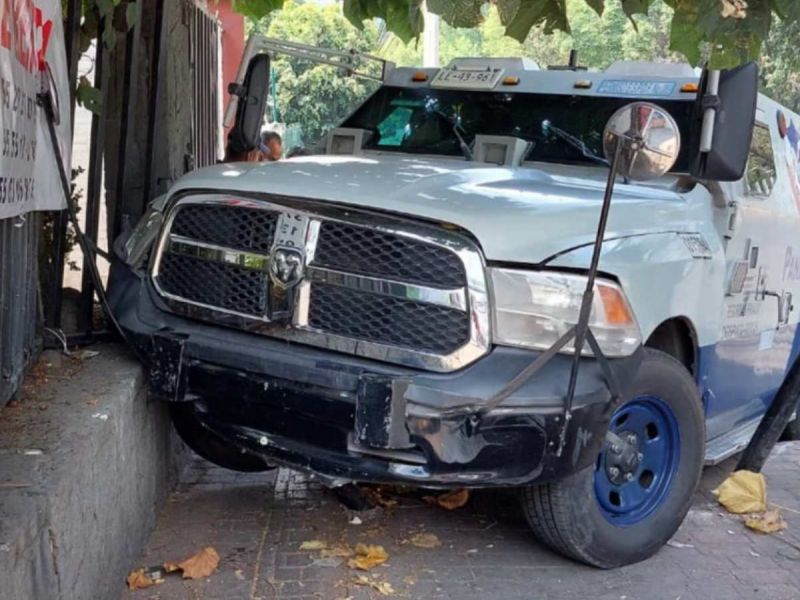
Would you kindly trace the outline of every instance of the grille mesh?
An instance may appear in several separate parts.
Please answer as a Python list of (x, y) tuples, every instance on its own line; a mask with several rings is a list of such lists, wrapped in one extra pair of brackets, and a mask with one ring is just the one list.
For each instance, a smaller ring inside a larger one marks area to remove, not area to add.
[(334, 222), (325, 222), (321, 226), (314, 264), (339, 270), (441, 288), (456, 288), (464, 286), (466, 278), (463, 264), (456, 254), (444, 248), (364, 227)]
[[(448, 355), (465, 346), (471, 338), (470, 312), (459, 309), (322, 282), (312, 282), (306, 321), (310, 329), (368, 343), (376, 343), (400, 349), (437, 355)], [(461, 257), (455, 252), (431, 242), (373, 228), (363, 223), (344, 223), (322, 219), (312, 266), (389, 280), (443, 289), (467, 288), (466, 270)], [(264, 272), (214, 260), (210, 253), (207, 258), (171, 253), (168, 243), (160, 259), (156, 283), (164, 293), (192, 302), (259, 318), (270, 318), (270, 276)], [(236, 251), (268, 255), (271, 250), (280, 213), (274, 206), (264, 210), (242, 205), (186, 203), (178, 207), (168, 235), (174, 235)], [(217, 322), (222, 316), (192, 313), (195, 318)]]
[(217, 205), (210, 206), (198, 205), (188, 205), (179, 209), (172, 225), (172, 233), (182, 236), (230, 248), (267, 254), (271, 248), (278, 215), (274, 212), (244, 207)]
[(262, 272), (241, 268), (236, 266), (209, 262), (196, 258), (166, 253), (162, 258), (159, 270), (158, 283), (164, 292), (184, 298), (191, 301), (255, 316), (261, 316), (265, 313), (268, 300), (267, 275)]
[(309, 325), (313, 328), (343, 336), (440, 354), (450, 353), (465, 344), (469, 338), (469, 316), (457, 310), (324, 284), (318, 283), (312, 286), (310, 306)]

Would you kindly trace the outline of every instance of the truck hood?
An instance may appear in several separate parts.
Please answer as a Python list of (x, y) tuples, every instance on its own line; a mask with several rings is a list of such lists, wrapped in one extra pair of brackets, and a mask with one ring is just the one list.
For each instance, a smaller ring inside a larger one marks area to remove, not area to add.
[[(535, 167), (508, 168), (453, 159), (434, 159), (382, 153), (362, 156), (311, 156), (269, 163), (228, 163), (196, 171), (177, 181), (170, 194), (193, 189), (236, 191), (305, 198), (366, 208), (456, 225), (468, 231), (479, 241), (487, 260), (537, 264), (565, 250), (593, 242), (605, 185), (606, 170), (594, 167), (570, 167), (540, 164)], [(665, 188), (620, 184), (615, 190), (606, 239), (669, 231), (692, 231), (703, 215), (686, 197)]]

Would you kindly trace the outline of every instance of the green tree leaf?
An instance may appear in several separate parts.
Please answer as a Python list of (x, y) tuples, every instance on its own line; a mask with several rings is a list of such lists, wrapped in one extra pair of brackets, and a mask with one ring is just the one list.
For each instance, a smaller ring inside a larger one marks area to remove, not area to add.
[(234, 0), (233, 5), (234, 10), (245, 16), (255, 20), (259, 20), (273, 11), (281, 8), (284, 4), (284, 0)]
[(102, 40), (107, 49), (111, 49), (115, 46), (117, 38), (117, 33), (114, 27), (113, 23), (113, 19), (109, 18), (104, 20), (103, 30), (102, 35)]
[(598, 16), (602, 17), (605, 7), (605, 0), (586, 0), (586, 2), (598, 15)]
[(701, 44), (703, 40), (703, 33), (698, 24), (700, 8), (695, 0), (673, 0), (671, 6), (675, 10), (671, 26), (670, 43), (671, 49), (684, 55), (692, 65), (698, 65), (702, 59)]
[(771, 4), (773, 9), (781, 19), (792, 21), (800, 21), (800, 3), (796, 0), (772, 0)]
[(654, 0), (621, 0), (621, 5), (624, 12), (628, 17), (631, 17), (638, 14), (647, 15), (652, 4), (654, 4)]
[(723, 10), (724, 6), (720, 0), (665, 0), (675, 11), (672, 27), (672, 48), (686, 56), (692, 64), (699, 64), (703, 55), (702, 45), (708, 45), (709, 66), (713, 68), (730, 68), (747, 61), (757, 59), (763, 42), (768, 36), (773, 19), (772, 14), (773, 0), (750, 0), (746, 9), (746, 17), (727, 16)]
[(139, 12), (139, 5), (134, 2), (128, 2), (125, 8), (126, 24), (129, 31), (135, 26), (138, 20)]
[(450, 25), (456, 27), (476, 27), (484, 21), (484, 16), (482, 10), (486, 0), (427, 0), (427, 7), (430, 12), (439, 15)]
[[(506, 34), (520, 42), (524, 42), (532, 28), (542, 25), (544, 33), (549, 34), (557, 30), (569, 32), (570, 28), (567, 18), (566, 0), (511, 0), (518, 2), (519, 6), (516, 12), (510, 20), (506, 21)], [(499, 5), (507, 0), (498, 0)]]
[(422, 0), (344, 0), (344, 14), (348, 20), (359, 28), (363, 28), (363, 21), (378, 17), (385, 21), (387, 29), (406, 42), (418, 37), (424, 28), (424, 22), (421, 7)]
[(102, 109), (103, 99), (102, 93), (99, 89), (95, 88), (85, 76), (81, 76), (79, 81), (75, 96), (77, 103), (96, 114), (100, 114)]

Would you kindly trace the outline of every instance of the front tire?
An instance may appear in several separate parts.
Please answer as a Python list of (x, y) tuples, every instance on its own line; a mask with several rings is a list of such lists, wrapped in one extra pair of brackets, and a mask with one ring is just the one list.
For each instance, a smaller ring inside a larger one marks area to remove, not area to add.
[(644, 359), (635, 381), (611, 419), (609, 427), (633, 452), (621, 452), (618, 444), (613, 450), (607, 442), (594, 465), (557, 482), (525, 488), (522, 493), (523, 510), (534, 533), (545, 545), (573, 559), (601, 568), (613, 568), (640, 561), (652, 555), (673, 536), (688, 512), (701, 475), (704, 455), (704, 415), (696, 384), (682, 364), (662, 352), (646, 348)]

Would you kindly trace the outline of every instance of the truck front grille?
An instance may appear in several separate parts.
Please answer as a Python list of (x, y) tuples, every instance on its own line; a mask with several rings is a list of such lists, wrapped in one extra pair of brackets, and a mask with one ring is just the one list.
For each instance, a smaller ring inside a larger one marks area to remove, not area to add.
[[(189, 317), (385, 361), (438, 371), (450, 371), (474, 360), (488, 350), (488, 307), (481, 256), (466, 238), (447, 231), (370, 214), (336, 211), (310, 203), (286, 205), (265, 201), (214, 196), (195, 196), (182, 199), (170, 211), (153, 265), (152, 282), (171, 310)], [(281, 273), (276, 265), (286, 264), (286, 257), (296, 258), (301, 267)]]
[(173, 221), (171, 230), (172, 234), (234, 249), (249, 251), (269, 253), (272, 246), (278, 214), (274, 212), (254, 210), (246, 207), (213, 205), (198, 205), (177, 212)]
[(424, 303), (412, 301), (316, 282), (312, 287), (309, 316), (309, 324), (312, 328), (348, 337), (398, 346), (438, 354), (446, 354), (464, 345), (469, 339), (469, 323), (462, 311)]
[(369, 228), (334, 222), (325, 222), (321, 226), (314, 262), (318, 265), (334, 269), (408, 282), (445, 288), (457, 288), (465, 285), (464, 265), (456, 254), (445, 248)]
[(159, 283), (165, 293), (211, 307), (217, 307), (255, 317), (264, 314), (268, 302), (266, 276), (263, 272), (166, 252), (162, 259), (159, 272)]

